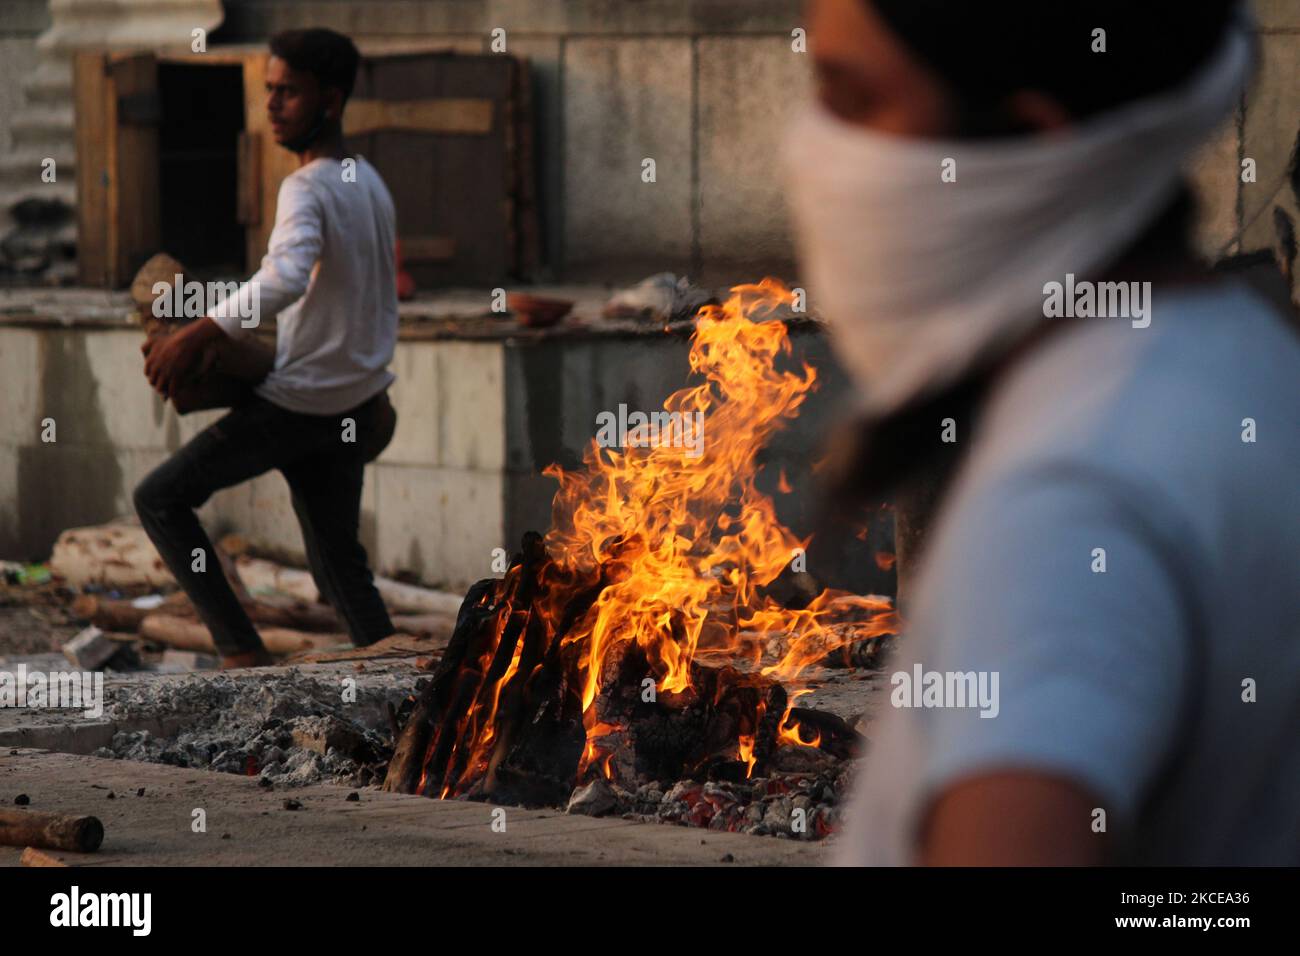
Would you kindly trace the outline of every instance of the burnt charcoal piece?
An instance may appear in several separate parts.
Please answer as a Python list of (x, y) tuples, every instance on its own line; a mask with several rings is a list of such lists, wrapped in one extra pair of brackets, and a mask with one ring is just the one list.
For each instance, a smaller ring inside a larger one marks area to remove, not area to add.
[(549, 722), (533, 726), (495, 769), (495, 784), (490, 793), (494, 800), (528, 806), (561, 806), (568, 800), (585, 745), (585, 734), (580, 723), (564, 724)]
[(491, 600), (499, 582), (495, 579), (483, 579), (471, 587), (458, 612), (457, 622), (447, 648), (432, 677), (421, 681), (417, 697), (400, 734), (395, 740), (394, 754), (389, 764), (383, 788), (386, 792), (414, 793), (423, 772), (427, 748), (433, 729), (433, 722), (440, 713), (440, 700), (445, 700), (451, 689), (451, 685), (472, 641), (491, 617)]
[(749, 765), (744, 761), (732, 759), (719, 759), (710, 762), (707, 769), (706, 779), (717, 782), (734, 783), (743, 783), (748, 777)]
[(860, 735), (844, 719), (832, 713), (808, 708), (793, 707), (790, 712), (790, 721), (799, 725), (802, 737), (808, 738), (810, 733), (820, 734), (819, 749), (841, 760), (851, 759), (859, 755), (862, 743)]
[(640, 773), (653, 777), (679, 777), (693, 761), (701, 747), (701, 741), (707, 729), (708, 716), (702, 708), (693, 707), (677, 712), (657, 712), (637, 721), (634, 732), (636, 767)]
[(755, 739), (753, 755), (756, 761), (754, 773), (760, 776), (766, 772), (767, 766), (776, 748), (781, 724), (789, 699), (781, 685), (774, 683), (768, 690), (763, 714), (758, 722)]
[(896, 635), (891, 633), (850, 642), (826, 654), (819, 663), (823, 666), (835, 668), (855, 668), (867, 670), (878, 670), (884, 667), (895, 645)]

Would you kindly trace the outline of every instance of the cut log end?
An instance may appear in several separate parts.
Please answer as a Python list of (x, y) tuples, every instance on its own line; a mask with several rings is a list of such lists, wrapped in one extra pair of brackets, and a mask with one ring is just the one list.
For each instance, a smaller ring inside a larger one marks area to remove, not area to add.
[(72, 816), (23, 810), (11, 811), (0, 811), (0, 845), (32, 847), (43, 849), (63, 850), (87, 853), (96, 851), (102, 844), (104, 837), (104, 826), (98, 818), (91, 816)]

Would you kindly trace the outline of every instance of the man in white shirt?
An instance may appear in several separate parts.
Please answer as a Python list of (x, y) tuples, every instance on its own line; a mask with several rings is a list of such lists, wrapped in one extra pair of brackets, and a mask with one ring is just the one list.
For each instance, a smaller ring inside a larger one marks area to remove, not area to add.
[(147, 476), (135, 490), (135, 505), (145, 528), (208, 627), (227, 667), (264, 665), (271, 660), (225, 577), (194, 511), (216, 491), (278, 468), (288, 482), (314, 576), (323, 595), (344, 619), (356, 645), (370, 644), (394, 632), (377, 592), (358, 535), (363, 468), (391, 439), (393, 420), (387, 396), (398, 323), (395, 269), (395, 214), (392, 199), (377, 172), (364, 158), (345, 153), (341, 117), (361, 59), (350, 39), (325, 29), (285, 31), (272, 39), (267, 72), (268, 112), (276, 142), (299, 155), (300, 166), (281, 185), (268, 251), (258, 272), (228, 300), (214, 305), (207, 315), (167, 338), (145, 343), (146, 375), (159, 393), (171, 398), (213, 343), (249, 334), (250, 317), (278, 316), (275, 367), (248, 397)]

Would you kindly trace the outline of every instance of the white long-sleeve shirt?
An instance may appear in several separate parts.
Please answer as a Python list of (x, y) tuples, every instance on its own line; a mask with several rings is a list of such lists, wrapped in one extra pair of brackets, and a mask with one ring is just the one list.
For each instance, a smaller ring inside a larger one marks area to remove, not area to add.
[[(1097, 808), (1074, 824), (1086, 835), (1104, 822), (1124, 863), (1179, 865), (1294, 865), (1300, 861), (1300, 749), (1295, 746), (1300, 697), (1300, 488), (1295, 479), (1300, 453), (1300, 341), (1279, 310), (1247, 285), (1226, 281), (1156, 292), (1150, 328), (1110, 318), (1082, 319), (1029, 352), (996, 386), (928, 543), (906, 634), (892, 663), (890, 702), (866, 729), (868, 746), (840, 848), (840, 863), (913, 864), (926, 814), (938, 795), (965, 778), (1008, 770), (1034, 771), (1068, 779), (1095, 796)], [(987, 710), (943, 693), (917, 707), (916, 667), (928, 676), (987, 675), (993, 701)]]
[(279, 190), (275, 223), (260, 270), (239, 289), (238, 309), (223, 302), (208, 313), (229, 336), (243, 335), (255, 301), (259, 320), (278, 315), (275, 367), (255, 391), (272, 403), (295, 412), (328, 415), (351, 409), (388, 386), (395, 378), (388, 368), (394, 352), (398, 326), (395, 262), (395, 213), (392, 198), (374, 167), (358, 155), (353, 179), (339, 160), (318, 158), (287, 176)]

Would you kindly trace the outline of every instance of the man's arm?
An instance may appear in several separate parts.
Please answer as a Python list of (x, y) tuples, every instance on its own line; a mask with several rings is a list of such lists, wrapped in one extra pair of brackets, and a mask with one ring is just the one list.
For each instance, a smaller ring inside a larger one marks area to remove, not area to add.
[(208, 344), (224, 336), (223, 331), (210, 317), (203, 317), (161, 340), (149, 338), (143, 343), (141, 350), (145, 357), (145, 374), (152, 387), (166, 398), (171, 398), (203, 355)]
[(323, 222), (319, 203), (306, 181), (291, 177), (282, 184), (277, 202), (277, 218), (261, 268), (248, 282), (242, 284), (235, 294), (214, 305), (203, 318), (191, 323), (160, 342), (148, 339), (141, 348), (146, 360), (145, 373), (151, 385), (164, 397), (171, 398), (203, 355), (207, 345), (224, 335), (234, 338), (246, 334), (245, 317), (254, 317), (257, 325), (263, 316), (273, 316), (304, 295), (323, 245)]
[(307, 180), (291, 176), (283, 182), (278, 195), (276, 221), (268, 243), (268, 251), (258, 271), (231, 296), (209, 310), (208, 316), (232, 339), (240, 336), (257, 325), (244, 326), (245, 318), (273, 317), (303, 296), (309, 285), (312, 273), (323, 249), (323, 217), (320, 203)]
[[(848, 819), (849, 841), (863, 847), (845, 862), (885, 861), (940, 864), (1094, 863), (1117, 853), (1139, 819), (1147, 795), (1186, 731), (1181, 709), (1194, 668), (1186, 624), (1191, 609), (1182, 601), (1180, 560), (1166, 541), (1192, 542), (1158, 492), (1084, 465), (1028, 472), (953, 500), (942, 532), (929, 546), (926, 582), (895, 665), (906, 676), (916, 665), (954, 685), (942, 707), (909, 707), (907, 697), (881, 715), (871, 736), (874, 761), (868, 760)], [(1105, 548), (1110, 573), (1094, 572), (1095, 548)], [(955, 693), (970, 675), (978, 680), (974, 707), (969, 693)]]
[(1092, 832), (1092, 814), (1099, 801), (1082, 786), (1066, 778), (1032, 771), (1002, 771), (977, 775), (953, 783), (937, 796), (922, 826), (918, 846), (918, 863), (930, 866), (1060, 866), (1099, 865), (1105, 862), (1109, 846), (1107, 834)]

